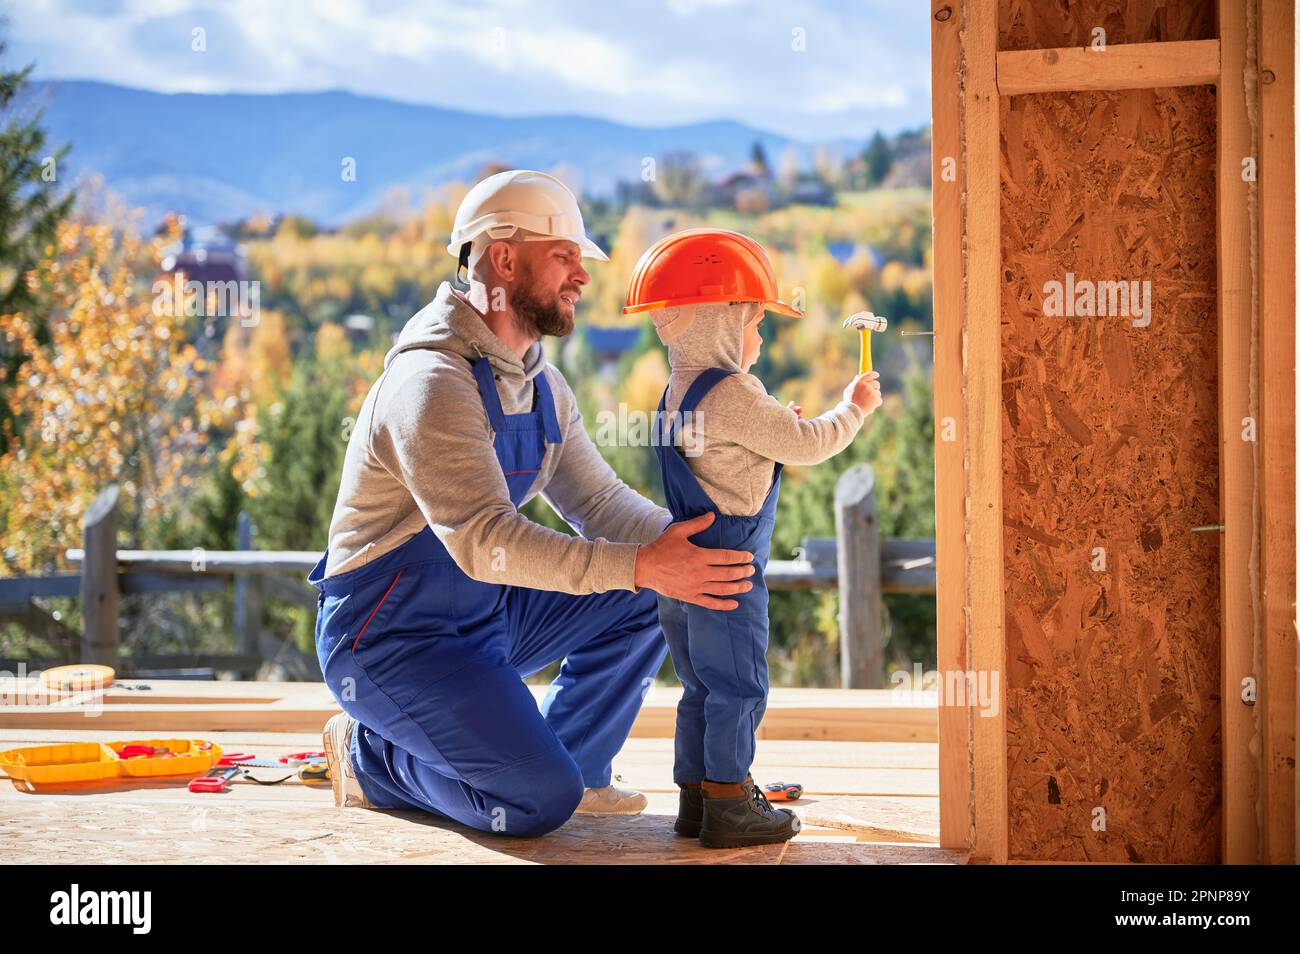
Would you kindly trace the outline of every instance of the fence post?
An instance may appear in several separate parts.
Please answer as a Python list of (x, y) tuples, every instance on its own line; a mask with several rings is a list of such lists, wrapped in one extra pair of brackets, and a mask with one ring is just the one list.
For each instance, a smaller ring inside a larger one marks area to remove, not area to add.
[[(263, 612), (261, 578), (259, 574), (239, 573), (235, 575), (234, 610), (237, 643), (236, 652), (241, 655), (254, 656), (258, 654)], [(246, 551), (255, 549), (256, 528), (250, 516), (241, 510), (237, 519), (237, 550)]]
[(868, 464), (859, 464), (849, 469), (838, 480), (835, 488), (840, 638), (841, 684), (843, 688), (883, 689), (883, 608), (881, 586), (880, 545), (877, 516), (874, 473)]
[(81, 642), (81, 662), (119, 667), (118, 609), (120, 596), (116, 552), (117, 512), (119, 489), (117, 485), (111, 485), (100, 493), (87, 510), (82, 521), (84, 554), (80, 587), (83, 623)]

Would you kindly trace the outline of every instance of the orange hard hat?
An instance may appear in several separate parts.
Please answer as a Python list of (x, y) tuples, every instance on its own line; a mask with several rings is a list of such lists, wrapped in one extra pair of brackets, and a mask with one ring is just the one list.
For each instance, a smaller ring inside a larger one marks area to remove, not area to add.
[(793, 317), (801, 317), (802, 313), (779, 299), (773, 266), (761, 245), (743, 234), (730, 230), (714, 228), (693, 228), (671, 234), (658, 241), (644, 253), (634, 268), (629, 284), (625, 314), (681, 305), (718, 302), (762, 302), (767, 309)]

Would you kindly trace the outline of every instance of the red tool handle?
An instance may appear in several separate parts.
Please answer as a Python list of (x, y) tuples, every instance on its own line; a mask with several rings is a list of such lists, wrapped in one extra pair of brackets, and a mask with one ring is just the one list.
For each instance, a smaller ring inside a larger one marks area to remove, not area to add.
[(222, 767), (211, 770), (204, 776), (191, 780), (188, 785), (189, 791), (197, 793), (214, 792), (221, 792), (225, 790), (229, 780), (241, 774), (241, 770), (236, 767)]
[(280, 757), (279, 761), (286, 764), (294, 765), (327, 758), (323, 751), (321, 752), (304, 752), (294, 753)]

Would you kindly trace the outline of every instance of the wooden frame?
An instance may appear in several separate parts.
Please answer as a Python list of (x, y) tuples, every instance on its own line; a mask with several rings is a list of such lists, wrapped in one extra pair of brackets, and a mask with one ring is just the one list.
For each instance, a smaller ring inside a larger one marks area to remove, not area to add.
[[(934, 114), (932, 147), (934, 360), (933, 385), (935, 420), (937, 663), (940, 674), (965, 673), (971, 669), (964, 616), (965, 592), (964, 514), (965, 486), (963, 467), (966, 428), (963, 397), (962, 198), (966, 186), (959, 123), (961, 104), (959, 20), (946, 0), (932, 0), (932, 83)], [(938, 708), (940, 794), (940, 846), (966, 849), (972, 837), (970, 802), (970, 767), (971, 709), (941, 690)]]
[(1259, 484), (1261, 507), (1260, 593), (1262, 601), (1262, 639), (1259, 674), (1263, 762), (1260, 784), (1263, 805), (1259, 862), (1279, 864), (1296, 862), (1296, 521), (1295, 323), (1296, 319), (1295, 114), (1295, 0), (1260, 0), (1258, 29), (1259, 47), (1259, 344)]
[(1251, 755), (1251, 739), (1255, 732), (1251, 710), (1242, 701), (1243, 681), (1251, 675), (1258, 628), (1251, 573), (1241, 571), (1257, 562), (1258, 532), (1255, 445), (1240, 438), (1245, 420), (1259, 415), (1252, 398), (1255, 393), (1253, 287), (1251, 224), (1252, 185), (1243, 174), (1243, 162), (1257, 154), (1247, 109), (1247, 12), (1241, 0), (1218, 0), (1222, 60), (1217, 101), (1218, 154), (1217, 192), (1219, 348), (1221, 462), (1220, 513), (1224, 528), (1220, 580), (1222, 624), (1223, 805), (1221, 855), (1224, 863), (1251, 863), (1258, 854), (1258, 834), (1254, 814), (1258, 791), (1258, 757)]
[[(1295, 202), (1295, 12), (1290, 0), (1218, 0), (1219, 39), (1113, 45), (1103, 53), (1082, 48), (998, 52), (996, 0), (935, 0), (931, 5), (934, 97), (936, 521), (938, 652), (940, 671), (1005, 672), (1001, 458), (987, 449), (1001, 446), (999, 96), (1035, 92), (1215, 84), (1217, 92), (1218, 281), (1222, 640), (1222, 861), (1294, 863), (1296, 856), (1296, 737)], [(973, 861), (1008, 861), (1008, 789), (1005, 717), (946, 707), (942, 698), (939, 723), (942, 845), (969, 848)], [(941, 162), (954, 157), (959, 173), (956, 183), (943, 181)], [(1253, 707), (1241, 694), (1252, 677), (1260, 693)], [(940, 437), (949, 418), (957, 430), (956, 446)], [(1253, 164), (1257, 181), (1243, 174)]]
[(972, 794), (975, 831), (970, 851), (974, 860), (1005, 864), (1008, 856), (1008, 812), (1006, 726), (1006, 680), (1003, 583), (1001, 341), (999, 100), (996, 69), (997, 8), (994, 2), (967, 3), (963, 12), (964, 56), (963, 126), (965, 131), (967, 189), (965, 198), (966, 290), (963, 327), (966, 395), (965, 497), (968, 512), (966, 609), (972, 670), (998, 679), (995, 714), (972, 711)]
[(1112, 44), (1099, 51), (1085, 47), (997, 52), (997, 80), (999, 95), (1006, 96), (1034, 93), (1081, 90), (1115, 90), (1210, 84), (1217, 82), (1220, 74), (1220, 48), (1218, 39), (1154, 43)]

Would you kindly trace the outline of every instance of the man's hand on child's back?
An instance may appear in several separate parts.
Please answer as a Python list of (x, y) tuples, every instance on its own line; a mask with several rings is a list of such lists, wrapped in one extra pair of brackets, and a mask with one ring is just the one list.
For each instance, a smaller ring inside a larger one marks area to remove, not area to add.
[(754, 584), (745, 578), (754, 575), (753, 554), (748, 551), (704, 548), (695, 545), (687, 538), (709, 527), (715, 518), (712, 512), (691, 519), (671, 524), (655, 542), (638, 547), (633, 581), (638, 588), (648, 588), (664, 596), (718, 610), (735, 609), (739, 604), (736, 600), (717, 598), (749, 591)]
[(856, 376), (843, 393), (844, 400), (848, 401), (856, 405), (866, 414), (870, 414), (882, 404), (882, 399), (878, 373), (873, 371)]

